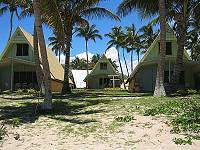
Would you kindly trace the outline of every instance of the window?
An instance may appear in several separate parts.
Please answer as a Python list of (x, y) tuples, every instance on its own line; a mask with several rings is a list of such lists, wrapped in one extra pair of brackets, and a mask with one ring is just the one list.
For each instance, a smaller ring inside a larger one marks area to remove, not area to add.
[(100, 63), (100, 69), (103, 70), (107, 70), (107, 63)]
[(28, 83), (26, 84), (33, 83), (37, 83), (36, 72), (14, 72), (14, 81), (15, 85), (17, 83)]
[[(169, 79), (170, 81), (169, 76), (169, 71), (165, 71), (164, 74), (164, 83), (169, 83)], [(173, 71), (171, 71), (170, 75), (172, 78)]]
[[(166, 42), (166, 55), (172, 55), (172, 43), (170, 42)], [(160, 52), (160, 42), (158, 43), (159, 49), (159, 54)]]
[(27, 44), (17, 44), (17, 49), (16, 56), (28, 56), (29, 54), (28, 55), (29, 45)]
[(172, 43), (171, 42), (167, 42), (166, 45), (166, 55), (172, 55)]
[(100, 78), (99, 81), (99, 85), (102, 86), (103, 84), (103, 78)]
[(181, 85), (185, 85), (185, 72), (183, 71), (181, 71), (179, 82)]

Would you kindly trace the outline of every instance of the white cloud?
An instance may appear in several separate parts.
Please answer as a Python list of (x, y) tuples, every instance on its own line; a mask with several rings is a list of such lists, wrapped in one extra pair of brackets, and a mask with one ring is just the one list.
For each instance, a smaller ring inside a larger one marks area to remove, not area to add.
[[(87, 58), (86, 53), (87, 52), (82, 52), (84, 53), (77, 54), (76, 57), (79, 57), (81, 59), (86, 59)], [(95, 54), (93, 54), (89, 52), (88, 53), (89, 61), (93, 56)]]
[[(79, 57), (81, 59), (86, 59), (86, 52), (85, 52), (78, 54), (74, 56), (72, 56), (71, 55), (70, 60), (71, 62), (74, 58), (75, 60), (75, 57)], [(63, 54), (59, 57), (61, 57), (61, 63), (60, 61), (61, 64), (65, 64), (65, 56)], [(94, 54), (93, 54), (89, 52), (88, 55), (89, 57), (89, 61), (91, 59)], [(59, 58), (58, 55), (57, 58)]]
[(107, 58), (110, 58), (114, 61), (118, 61), (118, 53), (116, 48), (115, 47), (111, 47), (111, 48), (107, 50), (105, 54)]
[[(111, 48), (107, 50), (105, 54), (107, 58), (111, 58), (114, 62), (115, 60), (118, 67), (118, 71), (121, 72), (121, 71), (118, 59), (118, 53), (116, 48), (115, 47), (111, 47)], [(122, 58), (121, 60), (122, 68), (124, 74), (127, 75), (128, 75), (128, 73), (126, 67), (125, 62)], [(127, 67), (130, 75), (131, 73), (131, 61), (127, 59), (126, 62), (127, 60)], [(138, 64), (137, 60), (134, 60), (133, 63), (133, 70), (137, 65)]]

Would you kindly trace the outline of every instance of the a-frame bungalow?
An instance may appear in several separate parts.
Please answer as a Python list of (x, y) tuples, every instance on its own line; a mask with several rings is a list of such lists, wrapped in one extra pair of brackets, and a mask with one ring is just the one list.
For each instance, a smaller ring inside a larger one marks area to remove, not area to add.
[[(18, 27), (7, 44), (3, 52), (0, 57), (0, 90), (15, 90), (18, 88), (37, 88), (37, 84), (36, 71), (33, 47), (33, 36), (20, 27)], [(64, 70), (63, 68), (56, 57), (53, 53), (51, 49), (47, 48), (47, 53), (49, 64), (51, 76), (52, 81), (51, 88), (53, 92), (60, 92), (62, 88), (62, 82), (64, 78)], [(71, 79), (70, 82), (72, 84)]]
[(96, 64), (92, 70), (89, 75), (88, 74), (84, 80), (86, 83), (88, 88), (91, 89), (96, 89), (111, 88), (115, 87), (114, 88), (118, 87), (119, 88), (121, 84), (121, 81), (119, 73), (117, 71), (110, 62), (105, 55), (104, 53), (102, 56)]
[[(139, 63), (136, 67), (127, 81), (129, 84), (129, 90), (133, 92), (153, 92), (155, 87), (156, 76), (157, 70), (157, 63), (159, 59), (160, 40), (160, 36), (158, 34), (158, 36), (151, 45), (148, 49)], [(181, 74), (180, 83), (181, 88), (185, 88), (200, 89), (200, 62), (198, 62), (192, 61), (185, 49), (184, 54), (184, 67)], [(167, 39), (166, 46), (166, 53), (165, 66), (164, 77), (164, 81), (166, 85), (168, 84), (171, 78), (173, 71), (174, 64), (175, 64), (178, 46), (177, 43), (177, 39), (172, 29), (168, 26), (167, 30), (166, 41)]]

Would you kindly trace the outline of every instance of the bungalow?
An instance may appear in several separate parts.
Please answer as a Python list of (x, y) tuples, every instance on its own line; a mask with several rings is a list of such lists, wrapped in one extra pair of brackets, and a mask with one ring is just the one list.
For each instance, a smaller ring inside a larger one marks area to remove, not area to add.
[[(159, 34), (158, 36), (151, 45), (146, 52), (141, 60), (132, 73), (127, 81), (129, 84), (129, 90), (132, 92), (153, 92), (155, 87), (156, 76), (157, 70), (157, 63), (159, 59), (160, 39)], [(181, 88), (187, 88), (200, 89), (200, 62), (198, 62), (192, 61), (185, 49), (184, 54), (184, 67), (181, 74), (180, 81)], [(167, 39), (166, 46), (166, 56), (165, 65), (164, 78), (164, 82), (167, 86), (171, 78), (173, 71), (174, 64), (175, 64), (178, 46), (176, 37), (172, 29), (168, 26), (167, 30), (166, 41)]]
[[(33, 47), (33, 37), (32, 35), (28, 33), (20, 27), (18, 27), (8, 42), (6, 47), (0, 57), (0, 89), (3, 90), (15, 90), (18, 88), (37, 88), (38, 84), (37, 85), (36, 71)], [(48, 57), (51, 76), (52, 81), (51, 82), (51, 88), (53, 92), (60, 92), (62, 88), (62, 82), (64, 78), (64, 70), (63, 68), (53, 53), (51, 49), (47, 48), (47, 55)], [(70, 83), (72, 84), (72, 82), (70, 79)]]
[(88, 74), (84, 80), (88, 86), (89, 89), (99, 89), (116, 87), (120, 87), (121, 83), (120, 75), (107, 58), (104, 54), (102, 56), (96, 64), (90, 73)]

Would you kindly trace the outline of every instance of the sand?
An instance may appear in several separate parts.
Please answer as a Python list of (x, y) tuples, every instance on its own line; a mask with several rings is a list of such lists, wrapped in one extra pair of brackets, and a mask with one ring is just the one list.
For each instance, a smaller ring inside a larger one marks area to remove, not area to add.
[[(156, 117), (142, 116), (136, 113), (132, 115), (134, 115), (135, 120), (121, 126), (115, 131), (103, 129), (105, 124), (107, 124), (112, 118), (99, 118), (98, 121), (102, 124), (102, 128), (99, 128), (95, 131), (90, 133), (86, 136), (80, 134), (72, 133), (67, 133), (63, 131), (65, 126), (65, 123), (56, 123), (54, 120), (47, 117), (41, 117), (34, 123), (24, 124), (21, 126), (16, 128), (8, 127), (8, 136), (6, 136), (3, 145), (0, 149), (5, 150), (129, 150), (133, 149), (144, 150), (200, 150), (200, 141), (193, 140), (193, 145), (176, 145), (173, 141), (174, 138), (184, 138), (184, 135), (172, 134), (170, 132), (171, 128), (167, 122), (168, 120), (164, 117)], [(78, 130), (80, 125), (76, 125)]]

